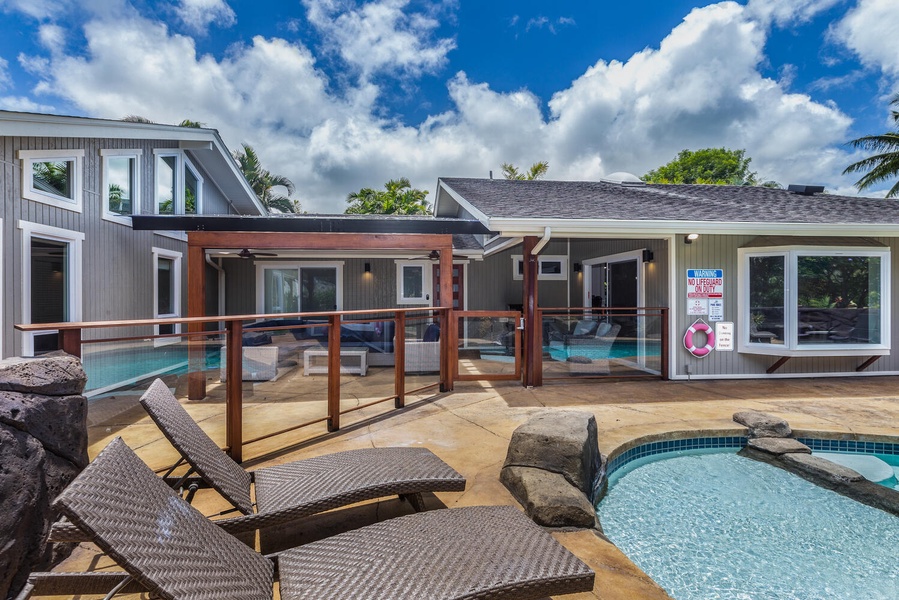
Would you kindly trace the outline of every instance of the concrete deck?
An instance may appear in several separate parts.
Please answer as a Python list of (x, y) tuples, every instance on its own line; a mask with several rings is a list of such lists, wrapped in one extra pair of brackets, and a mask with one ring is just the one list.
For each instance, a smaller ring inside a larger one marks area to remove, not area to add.
[[(732, 413), (750, 408), (783, 417), (796, 429), (885, 437), (899, 436), (899, 377), (859, 377), (841, 378), (673, 382), (647, 381), (606, 381), (548, 385), (538, 389), (524, 389), (518, 384), (457, 383), (455, 392), (425, 397), (400, 410), (393, 410), (390, 402), (345, 415), (341, 431), (331, 435), (300, 433), (287, 434), (246, 446), (247, 469), (345, 449), (399, 445), (428, 447), (468, 479), (466, 492), (438, 494), (425, 499), (430, 507), (493, 504), (517, 504), (498, 480), (512, 431), (536, 412), (561, 408), (584, 410), (596, 415), (601, 452), (608, 454), (623, 444), (646, 435), (688, 430), (722, 430), (745, 431), (731, 420)], [(565, 597), (579, 600), (598, 599), (669, 598), (662, 590), (605, 539), (591, 532), (554, 532), (554, 536), (597, 571), (596, 586), (592, 593)], [(111, 421), (95, 421), (91, 432), (92, 456), (114, 435), (121, 435), (155, 469), (171, 464), (174, 453), (149, 420), (137, 409), (118, 413)], [(290, 543), (301, 543), (412, 510), (395, 498), (316, 516), (303, 522), (292, 532), (283, 532)], [(290, 400), (290, 388), (245, 400), (246, 430), (266, 429), (259, 423), (294, 419), (299, 403), (309, 407), (309, 401)], [(219, 403), (188, 403), (189, 410), (214, 438), (219, 440), (224, 406)], [(109, 564), (92, 546), (84, 544), (57, 570), (78, 570), (89, 564), (96, 567)], [(197, 504), (206, 514), (223, 505), (212, 493), (203, 491)], [(352, 385), (367, 385), (363, 378), (348, 378), (343, 395), (353, 397)]]

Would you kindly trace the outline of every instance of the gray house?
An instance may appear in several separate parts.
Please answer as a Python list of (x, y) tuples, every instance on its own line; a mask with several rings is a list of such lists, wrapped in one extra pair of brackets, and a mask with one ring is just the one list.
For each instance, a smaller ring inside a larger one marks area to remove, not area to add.
[[(13, 324), (129, 319), (183, 315), (186, 305), (185, 233), (132, 230), (132, 214), (266, 214), (215, 130), (84, 118), (0, 111), (0, 238), (3, 255), (0, 302), (0, 356), (30, 355), (56, 347), (55, 334), (21, 334), (13, 330)], [(172, 326), (161, 333), (175, 333)]]
[[(751, 378), (771, 376), (824, 376), (899, 373), (899, 354), (891, 351), (899, 338), (892, 320), (892, 297), (896, 292), (892, 251), (899, 247), (899, 203), (891, 200), (828, 195), (818, 186), (790, 186), (789, 191), (755, 187), (695, 185), (645, 185), (631, 174), (616, 174), (600, 182), (521, 181), (443, 178), (438, 181), (436, 216), (477, 219), (496, 235), (485, 241), (480, 259), (467, 272), (468, 307), (495, 310), (528, 303), (520, 277), (527, 239), (535, 240), (537, 270), (536, 303), (541, 307), (589, 307), (594, 315), (602, 315), (601, 308), (662, 307), (668, 308), (668, 372), (672, 378)], [(634, 334), (639, 338), (659, 341), (661, 320)], [(647, 342), (640, 351), (653, 351)]]

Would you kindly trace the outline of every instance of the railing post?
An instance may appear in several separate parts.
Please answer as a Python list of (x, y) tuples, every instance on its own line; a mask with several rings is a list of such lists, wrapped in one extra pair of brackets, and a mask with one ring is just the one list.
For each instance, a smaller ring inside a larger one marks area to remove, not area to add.
[(453, 337), (451, 320), (452, 308), (440, 310), (438, 319), (440, 331), (440, 384), (439, 388), (441, 392), (448, 392), (453, 390), (453, 380), (451, 374), (450, 360), (451, 358)]
[(395, 315), (395, 325), (394, 329), (395, 333), (394, 342), (395, 372), (395, 408), (401, 408), (404, 406), (405, 394), (405, 334), (406, 314), (398, 311)]
[(661, 365), (661, 372), (662, 380), (669, 380), (669, 319), (668, 308), (662, 308), (661, 311), (662, 328), (661, 343), (661, 356), (662, 360)]
[(229, 320), (226, 325), (226, 442), (231, 458), (238, 462), (242, 462), (242, 379), (243, 373), (242, 322), (238, 320)]
[(80, 328), (76, 329), (63, 329), (58, 332), (59, 348), (70, 355), (81, 358), (81, 343), (82, 337)]
[(341, 318), (339, 314), (333, 314), (328, 317), (329, 322), (328, 343), (328, 413), (327, 428), (329, 432), (337, 431), (340, 427), (340, 388), (341, 366), (340, 348), (341, 328)]

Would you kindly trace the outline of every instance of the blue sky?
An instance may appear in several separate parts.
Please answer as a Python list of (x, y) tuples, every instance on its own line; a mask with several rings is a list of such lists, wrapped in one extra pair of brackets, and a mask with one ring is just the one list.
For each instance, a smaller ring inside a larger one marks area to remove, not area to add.
[(525, 166), (542, 159), (550, 163), (548, 178), (592, 180), (622, 169), (639, 175), (664, 163), (686, 148), (723, 147), (746, 149), (759, 176), (785, 183), (822, 183), (835, 193), (855, 193), (842, 168), (858, 158), (844, 143), (856, 136), (889, 130), (887, 102), (899, 89), (899, 11), (894, 0), (754, 0), (714, 3), (680, 0), (651, 0), (636, 2), (533, 1), (305, 0), (175, 0), (0, 0), (0, 105), (2, 109), (115, 118), (136, 114), (167, 124), (189, 118), (218, 129), (231, 149), (245, 142), (254, 146), (269, 169), (294, 180), (302, 206), (311, 212), (343, 212), (346, 194), (362, 187), (380, 187), (387, 179), (408, 176), (415, 186), (433, 192), (439, 176), (485, 177), (506, 161)]

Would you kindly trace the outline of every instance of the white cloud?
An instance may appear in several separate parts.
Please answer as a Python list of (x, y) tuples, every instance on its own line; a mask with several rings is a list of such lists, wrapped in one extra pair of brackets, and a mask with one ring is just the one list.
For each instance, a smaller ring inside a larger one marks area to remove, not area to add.
[(38, 38), (42, 47), (53, 53), (60, 52), (63, 50), (66, 40), (65, 30), (60, 26), (51, 24), (44, 24), (39, 27), (38, 32)]
[(4, 96), (0, 96), (0, 110), (4, 110), (24, 112), (45, 113), (50, 113), (56, 111), (55, 106), (38, 103), (26, 97)]
[(70, 4), (70, 0), (0, 0), (0, 9), (16, 11), (21, 12), (33, 18), (41, 20), (51, 18), (57, 15)]
[(4, 89), (9, 86), (12, 82), (8, 72), (8, 62), (0, 56), (0, 90)]
[(196, 32), (203, 33), (214, 23), (221, 27), (229, 27), (236, 22), (236, 15), (225, 0), (181, 0), (180, 4), (174, 8), (176, 13), (183, 23)]
[(379, 72), (398, 72), (409, 76), (433, 71), (446, 64), (448, 52), (455, 48), (455, 42), (449, 38), (431, 39), (440, 22), (426, 13), (405, 12), (410, 0), (380, 0), (367, 3), (358, 8), (352, 3), (339, 0), (302, 0), (308, 11), (308, 19), (324, 36), (326, 49), (336, 53), (346, 62), (359, 70), (366, 77)]
[(899, 31), (899, 8), (894, 0), (859, 0), (858, 5), (849, 12), (830, 32), (834, 37), (858, 55), (864, 65), (878, 69), (894, 78), (899, 77), (899, 46), (896, 42)]
[(757, 19), (763, 23), (767, 24), (772, 22), (782, 27), (798, 22), (804, 22), (808, 21), (821, 12), (829, 9), (843, 0), (749, 0), (746, 8), (748, 16)]
[[(553, 179), (594, 179), (619, 169), (641, 174), (672, 159), (681, 149), (711, 147), (745, 148), (760, 176), (786, 183), (816, 183), (845, 188), (853, 182), (839, 174), (851, 160), (843, 147), (850, 119), (833, 106), (813, 102), (808, 96), (787, 93), (782, 84), (759, 74), (770, 20), (761, 19), (751, 9), (730, 1), (694, 10), (657, 47), (636, 53), (625, 62), (599, 60), (567, 88), (556, 93), (547, 107), (527, 89), (501, 94), (459, 72), (447, 83), (452, 109), (413, 125), (380, 118), (377, 102), (382, 92), (367, 76), (384, 69), (414, 73), (446, 59), (446, 40), (433, 40), (431, 17), (402, 15), (406, 0), (375, 1), (338, 17), (342, 0), (306, 0), (315, 23), (359, 73), (335, 93), (307, 47), (280, 39), (253, 38), (250, 44), (234, 46), (223, 59), (198, 54), (192, 37), (171, 33), (164, 24), (136, 17), (117, 18), (113, 25), (97, 17), (82, 31), (88, 46), (76, 56), (19, 57), (45, 77), (38, 91), (58, 95), (92, 115), (116, 118), (132, 113), (170, 124), (189, 118), (219, 129), (231, 149), (246, 141), (254, 146), (268, 169), (293, 179), (306, 211), (343, 212), (346, 194), (362, 187), (378, 187), (390, 178), (408, 176), (415, 187), (433, 191), (438, 176), (485, 176), (505, 161), (525, 166), (548, 159)], [(431, 59), (391, 45), (389, 35), (403, 35), (413, 48), (432, 50)], [(367, 27), (370, 53), (345, 36)]]

